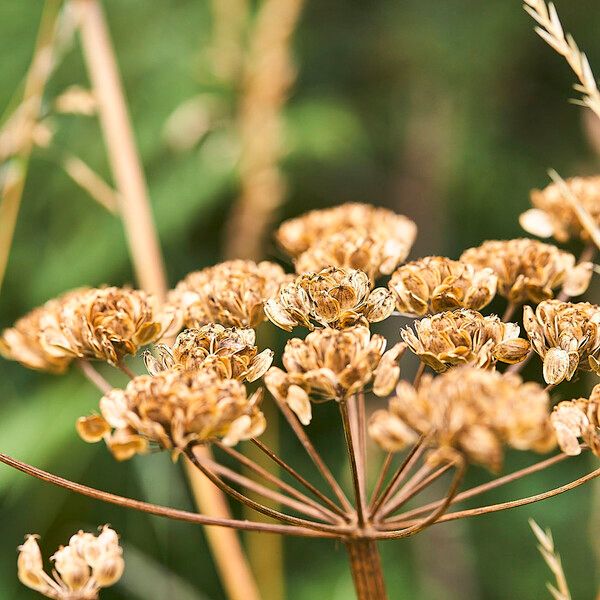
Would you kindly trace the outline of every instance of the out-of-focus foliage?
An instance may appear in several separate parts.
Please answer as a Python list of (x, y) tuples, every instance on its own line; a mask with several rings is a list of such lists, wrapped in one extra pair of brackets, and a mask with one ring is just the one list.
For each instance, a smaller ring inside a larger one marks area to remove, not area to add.
[[(535, 36), (518, 0), (440, 0), (308, 1), (294, 45), (300, 74), (285, 114), (287, 155), (283, 164), (290, 188), (284, 216), (347, 201), (363, 201), (386, 205), (415, 219), (421, 231), (412, 257), (437, 252), (457, 257), (462, 249), (488, 238), (504, 238), (520, 234), (517, 217), (528, 205), (528, 189), (546, 184), (546, 167), (553, 166), (564, 176), (598, 172), (598, 158), (588, 140), (580, 109), (567, 104), (572, 77), (565, 65)], [(107, 0), (106, 6), (147, 176), (171, 284), (191, 270), (219, 260), (223, 224), (236, 195), (236, 136), (230, 119), (237, 96), (211, 74), (209, 52), (211, 16), (208, 0)], [(531, 516), (553, 530), (575, 598), (593, 598), (596, 572), (588, 534), (592, 487), (586, 487), (543, 504), (458, 524), (438, 525), (416, 539), (386, 543), (383, 548), (388, 584), (394, 598), (538, 599), (544, 596), (545, 566), (536, 556), (526, 517)], [(72, 286), (133, 281), (120, 222), (92, 201), (56, 165), (62, 149), (78, 154), (109, 180), (108, 166), (95, 119), (62, 115), (52, 149), (34, 153), (0, 305), (0, 326), (6, 326), (28, 309)], [(223, 598), (200, 527), (163, 521), (73, 496), (3, 467), (0, 471), (0, 599), (18, 600), (32, 597), (16, 580), (16, 547), (28, 531), (41, 532), (45, 548), (53, 548), (77, 528), (107, 521), (123, 535), (126, 559), (130, 549), (131, 558), (123, 581), (102, 598)], [(103, 489), (189, 509), (192, 503), (179, 468), (171, 465), (167, 455), (153, 455), (117, 465), (103, 447), (83, 444), (75, 434), (74, 418), (95, 408), (99, 396), (75, 371), (62, 378), (36, 374), (5, 361), (0, 362), (0, 449), (57, 473)], [(343, 549), (327, 542), (291, 539), (285, 543), (289, 600), (352, 597)], [(0, 108), (6, 107), (28, 68), (42, 6), (39, 0), (0, 3)], [(182, 102), (200, 94), (212, 126), (197, 146), (183, 154), (170, 150), (163, 138), (165, 120)], [(561, 1), (561, 19), (600, 70), (600, 12), (596, 0)], [(579, 459), (488, 496), (490, 502), (530, 494), (580, 475), (587, 465)], [(331, 443), (335, 412), (319, 406), (310, 431), (338, 473), (343, 467), (342, 447)], [(77, 42), (49, 83), (48, 101), (73, 83), (87, 82)], [(283, 448), (293, 463), (311, 472), (295, 442), (284, 435)], [(528, 457), (509, 456), (507, 469), (520, 466)], [(482, 481), (486, 475), (474, 468), (468, 482)], [(539, 366), (533, 365), (529, 374), (539, 377)], [(386, 325), (391, 334), (401, 322)]]

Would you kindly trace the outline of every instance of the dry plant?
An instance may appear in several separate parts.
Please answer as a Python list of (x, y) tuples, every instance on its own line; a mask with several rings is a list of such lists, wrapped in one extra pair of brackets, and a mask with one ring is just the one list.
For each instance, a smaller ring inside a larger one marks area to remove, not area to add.
[[(111, 144), (120, 203), (132, 202), (124, 219), (141, 278), (153, 294), (125, 288), (82, 289), (70, 292), (25, 316), (0, 336), (1, 354), (31, 368), (62, 373), (74, 364), (102, 393), (97, 413), (78, 419), (77, 430), (85, 442), (103, 442), (118, 461), (161, 449), (185, 460), (226, 496), (271, 520), (237, 519), (189, 512), (127, 498), (70, 481), (0, 453), (0, 461), (31, 476), (94, 499), (172, 519), (224, 528), (333, 540), (345, 545), (356, 592), (361, 600), (387, 598), (378, 545), (379, 541), (408, 538), (435, 524), (524, 506), (567, 492), (600, 476), (600, 467), (566, 484), (528, 497), (458, 509), (457, 504), (539, 472), (584, 451), (600, 456), (600, 415), (596, 387), (589, 396), (552, 406), (551, 389), (582, 371), (598, 373), (600, 362), (600, 306), (569, 299), (586, 291), (593, 271), (589, 262), (597, 236), (596, 211), (580, 199), (574, 186), (559, 179), (555, 184), (571, 212), (559, 212), (550, 202), (541, 209), (547, 218), (581, 238), (584, 248), (579, 259), (553, 245), (528, 240), (490, 241), (464, 252), (459, 261), (433, 256), (403, 265), (416, 236), (415, 223), (388, 210), (357, 203), (314, 212), (282, 224), (276, 240), (294, 259), (296, 274), (287, 274), (276, 264), (234, 260), (189, 275), (164, 298), (160, 274), (141, 260), (140, 247), (155, 251), (150, 215), (120, 91), (101, 13), (95, 0), (77, 0), (93, 80), (106, 79), (104, 125), (109, 137), (124, 140), (124, 147)], [(350, 495), (311, 440), (309, 427), (317, 402), (338, 413), (352, 486)], [(259, 438), (269, 425), (260, 406), (272, 399), (323, 480), (318, 486)], [(301, 327), (280, 356), (256, 346), (255, 330), (268, 321), (289, 332)], [(393, 303), (399, 312), (417, 317), (394, 344), (371, 330), (372, 324), (393, 317)], [(562, 451), (500, 477), (506, 448), (547, 455), (558, 446)], [(370, 488), (366, 473), (369, 435), (385, 452), (375, 484)], [(125, 389), (116, 388), (95, 369), (94, 361), (105, 362), (131, 378)], [(467, 469), (481, 466), (495, 476), (486, 483), (460, 491)], [(533, 13), (559, 40), (555, 10), (531, 1)], [(401, 378), (401, 361), (408, 352), (417, 355), (421, 365), (412, 383)], [(538, 355), (545, 383), (523, 380), (519, 371)], [(274, 465), (271, 471), (234, 447), (246, 440)], [(504, 318), (480, 313), (496, 294), (507, 299)], [(443, 481), (446, 489), (439, 501), (419, 502), (421, 492)], [(154, 346), (144, 354), (147, 373), (134, 373), (127, 361), (149, 345)], [(371, 395), (390, 398), (388, 408), (370, 411)], [(522, 310), (527, 339), (510, 318)], [(389, 290), (374, 287), (375, 280), (390, 274)], [(263, 378), (270, 395), (247, 385)], [(250, 597), (255, 591), (238, 584), (237, 597)], [(600, 186), (587, 192), (600, 205)], [(545, 537), (545, 557), (556, 558)], [(552, 186), (540, 194), (553, 198), (557, 191)], [(69, 589), (71, 600), (89, 597)], [(130, 168), (118, 171), (119, 155)], [(594, 107), (590, 84), (584, 93)], [(40, 564), (33, 548), (34, 567)]]

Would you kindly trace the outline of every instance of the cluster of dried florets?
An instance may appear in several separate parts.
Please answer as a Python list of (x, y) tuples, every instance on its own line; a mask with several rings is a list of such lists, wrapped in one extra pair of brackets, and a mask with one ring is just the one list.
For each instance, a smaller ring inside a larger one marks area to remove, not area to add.
[(484, 316), (475, 311), (463, 309), (450, 312), (440, 313), (415, 322), (414, 331), (409, 327), (401, 331), (403, 339), (411, 350), (426, 364), (439, 373), (451, 367), (462, 364), (469, 364), (482, 368), (493, 366), (497, 361), (512, 364), (522, 361), (531, 349), (527, 341), (519, 337), (520, 329), (516, 323), (504, 323), (496, 315)]
[(276, 235), (277, 240), (284, 250), (295, 259), (297, 273), (316, 272), (328, 267), (335, 267), (357, 269), (365, 272), (372, 280), (381, 275), (388, 275), (407, 257), (416, 236), (416, 226), (410, 219), (386, 209), (357, 203), (324, 210), (312, 211), (301, 217), (287, 221), (280, 227)]
[(51, 558), (54, 562), (53, 577), (49, 576), (44, 570), (41, 552), (34, 535), (28, 535), (24, 544), (19, 547), (18, 566), (18, 575), (21, 582), (28, 587), (50, 598), (58, 600), (97, 600), (100, 589), (111, 586), (119, 580), (124, 570), (124, 561), (116, 532), (105, 525), (98, 536), (80, 531), (71, 537), (67, 546), (61, 546)]
[(138, 290), (107, 287), (108, 288), (75, 290), (36, 309), (18, 321), (13, 328), (4, 331), (0, 340), (0, 350), (4, 356), (18, 361), (32, 368), (62, 373), (74, 358), (103, 360), (113, 365), (119, 365), (125, 356), (134, 354), (142, 347), (177, 329), (178, 320), (174, 311), (163, 308), (156, 298)]
[(585, 292), (591, 279), (593, 265), (587, 261), (576, 266), (576, 258), (571, 254), (563, 251), (554, 246), (534, 240), (524, 238), (505, 241), (488, 241), (476, 248), (470, 248), (462, 254), (461, 261), (479, 268), (491, 268), (498, 278), (498, 292), (512, 303), (519, 304), (527, 301), (537, 303), (552, 298), (556, 288), (561, 287), (568, 296), (577, 296)]
[(425, 436), (427, 444), (443, 452), (447, 449), (458, 451), (470, 461), (481, 464), (494, 471), (498, 471), (502, 465), (504, 444), (517, 449), (546, 452), (554, 446), (555, 442), (548, 417), (549, 397), (542, 387), (535, 383), (523, 383), (519, 376), (506, 374), (469, 367), (460, 367), (434, 378), (425, 376), (417, 390), (406, 382), (400, 382), (387, 410), (376, 411), (370, 420), (369, 429), (371, 436), (387, 451), (398, 451), (421, 436)]
[(158, 444), (160, 448), (173, 450), (175, 458), (191, 444), (202, 444), (220, 440), (226, 445), (235, 445), (241, 440), (259, 436), (265, 429), (265, 419), (259, 408), (260, 390), (249, 397), (243, 384), (235, 379), (222, 379), (214, 371), (187, 371), (171, 370), (152, 375), (144, 375), (133, 378), (124, 390), (114, 388), (100, 400), (101, 415), (79, 418), (77, 425), (78, 431), (85, 441), (95, 442), (103, 439), (117, 460), (127, 460), (136, 454), (146, 452), (151, 442)]
[(384, 320), (390, 316), (394, 309), (394, 302), (389, 291), (383, 287), (372, 290), (368, 276), (361, 271), (331, 267), (316, 273), (306, 273), (301, 275), (294, 281), (283, 286), (276, 297), (267, 301), (265, 305), (265, 313), (274, 324), (290, 332), (296, 325), (314, 330), (313, 321), (321, 326), (342, 329), (356, 325), (366, 325)]
[(369, 382), (373, 381), (373, 391), (378, 395), (386, 395), (391, 392), (400, 373), (397, 361), (404, 348), (403, 344), (396, 345), (386, 353), (386, 339), (379, 335), (372, 335), (367, 327), (359, 326), (339, 331), (331, 328), (320, 329), (308, 334), (305, 339), (294, 338), (287, 343), (283, 356), (285, 371), (273, 366), (264, 378), (267, 387), (277, 400), (284, 402), (295, 412), (302, 423), (307, 425), (312, 417), (310, 400), (317, 401), (335, 400), (339, 402), (362, 390)]
[(279, 265), (265, 261), (258, 263), (252, 261), (232, 260), (190, 274), (178, 284), (169, 296), (169, 301), (182, 315), (185, 327), (196, 327), (212, 323), (217, 323), (230, 327), (254, 328), (265, 320), (264, 305), (266, 301), (277, 293), (281, 285), (290, 279)]
[[(553, 237), (560, 242), (566, 242), (573, 238), (580, 238), (585, 241), (589, 241), (589, 234), (583, 226), (572, 207), (565, 199), (561, 183), (552, 183), (543, 190), (533, 190), (531, 194), (531, 200), (534, 207), (521, 215), (520, 222), (523, 228), (533, 235), (545, 238)], [(600, 176), (591, 177), (577, 177), (566, 180), (565, 183), (570, 192), (592, 218), (599, 227), (600, 225)]]
[(394, 296), (398, 311), (408, 316), (419, 316), (462, 308), (480, 310), (489, 304), (496, 294), (497, 277), (491, 268), (477, 269), (469, 264), (437, 256), (430, 256), (404, 265), (394, 272), (388, 285)]

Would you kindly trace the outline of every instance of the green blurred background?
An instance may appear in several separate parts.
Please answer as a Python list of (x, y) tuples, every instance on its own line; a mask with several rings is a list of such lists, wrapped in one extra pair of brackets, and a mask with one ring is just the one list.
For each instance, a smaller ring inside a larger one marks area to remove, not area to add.
[[(308, 0), (293, 44), (299, 77), (284, 113), (286, 154), (282, 164), (290, 189), (279, 219), (312, 208), (358, 200), (388, 206), (415, 219), (421, 231), (412, 256), (438, 253), (456, 257), (462, 249), (486, 239), (521, 235), (517, 217), (528, 205), (528, 190), (547, 184), (546, 168), (555, 167), (564, 177), (598, 172), (598, 138), (577, 107), (567, 105), (573, 78), (566, 65), (538, 39), (517, 0), (371, 0)], [(147, 177), (171, 285), (190, 271), (216, 262), (221, 257), (223, 225), (238, 192), (236, 135), (233, 120), (237, 91), (213, 75), (210, 56), (211, 8), (208, 0), (106, 0), (107, 11)], [(594, 598), (599, 570), (593, 552), (592, 487), (588, 486), (545, 503), (464, 522), (437, 526), (415, 538), (382, 545), (390, 597), (423, 600), (482, 599), (486, 600), (549, 598), (543, 584), (551, 577), (536, 550), (527, 517), (552, 528), (575, 599)], [(0, 327), (8, 326), (22, 313), (65, 290), (79, 285), (124, 284), (134, 281), (121, 224), (80, 190), (57, 165), (57, 153), (69, 149), (111, 180), (96, 118), (59, 116), (52, 149), (34, 153), (0, 303)], [(127, 564), (125, 578), (102, 598), (187, 599), (224, 598), (200, 527), (166, 521), (87, 500), (0, 467), (0, 600), (35, 597), (16, 581), (16, 549), (26, 532), (40, 532), (46, 556), (76, 530), (109, 522), (123, 535)], [(112, 492), (188, 509), (193, 508), (180, 465), (173, 466), (166, 454), (156, 454), (117, 465), (102, 445), (83, 444), (74, 431), (74, 420), (97, 406), (98, 394), (76, 371), (60, 378), (34, 373), (8, 361), (0, 361), (0, 450), (64, 476)], [(352, 589), (343, 548), (326, 541), (284, 540), (287, 590), (289, 600), (352, 598)], [(7, 107), (29, 66), (42, 7), (40, 0), (0, 1), (0, 108)], [(600, 71), (600, 11), (596, 0), (571, 0), (558, 3), (563, 22)], [(193, 148), (181, 153), (171, 149), (164, 135), (165, 122), (177, 107), (194, 96), (206, 110), (207, 131)], [(541, 491), (580, 475), (593, 464), (586, 456), (486, 497), (491, 503)], [(340, 477), (345, 478), (341, 443), (331, 443), (337, 412), (321, 406), (311, 432)], [(78, 42), (74, 44), (51, 80), (46, 94), (50, 101), (71, 84), (88, 85)], [(282, 425), (282, 449), (294, 464), (310, 468)], [(509, 455), (506, 470), (530, 463), (532, 456)], [(486, 480), (486, 473), (472, 468), (468, 484)], [(385, 329), (392, 339), (398, 336), (396, 321)], [(538, 365), (531, 366), (529, 376), (539, 377)], [(278, 261), (279, 255), (272, 245), (267, 252)], [(272, 343), (281, 349), (282, 336)]]

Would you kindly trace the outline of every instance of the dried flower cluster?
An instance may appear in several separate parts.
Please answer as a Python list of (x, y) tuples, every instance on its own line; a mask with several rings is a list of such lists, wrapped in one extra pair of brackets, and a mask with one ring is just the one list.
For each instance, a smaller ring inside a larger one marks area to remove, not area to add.
[(176, 288), (169, 294), (169, 303), (181, 312), (185, 327), (197, 327), (212, 323), (217, 323), (230, 327), (254, 328), (265, 320), (264, 303), (270, 298), (276, 295), (281, 285), (290, 279), (280, 266), (270, 262), (264, 261), (257, 264), (252, 261), (232, 260), (190, 274), (177, 284)]
[(524, 359), (530, 350), (529, 342), (519, 337), (520, 327), (513, 323), (505, 323), (493, 315), (485, 317), (478, 312), (464, 309), (441, 313), (415, 321), (414, 331), (409, 327), (401, 331), (402, 337), (412, 352), (419, 356), (420, 360), (438, 372), (443, 372), (450, 367), (462, 364), (469, 364), (483, 368), (491, 367), (498, 361), (512, 364), (517, 363)]
[(152, 342), (169, 333), (178, 324), (174, 312), (163, 308), (155, 298), (139, 290), (106, 287), (99, 289), (85, 289), (72, 291), (36, 309), (18, 321), (13, 328), (4, 331), (0, 340), (0, 349), (5, 357), (17, 360), (30, 367), (54, 372), (62, 372), (74, 358), (103, 360), (113, 365), (119, 364), (125, 356), (135, 354), (139, 348)]
[[(559, 184), (553, 183), (542, 190), (533, 190), (531, 194), (531, 202), (535, 208), (530, 209), (521, 215), (520, 220), (521, 226), (530, 234), (545, 238), (553, 237), (560, 242), (565, 242), (573, 238), (580, 238), (588, 242), (590, 236), (580, 222), (573, 209), (564, 197)], [(592, 177), (577, 177), (566, 180), (566, 184), (573, 195), (592, 218), (600, 227), (600, 176)]]
[(289, 255), (295, 258), (295, 264), (297, 273), (316, 272), (328, 267), (337, 267), (363, 270), (373, 280), (380, 275), (392, 273), (396, 266), (407, 257), (416, 236), (416, 226), (410, 219), (386, 209), (355, 203), (329, 209), (312, 211), (300, 217), (284, 222), (280, 227), (276, 235), (278, 242)]
[(402, 344), (396, 345), (385, 354), (386, 339), (379, 335), (371, 335), (367, 327), (358, 326), (344, 330), (320, 329), (308, 334), (305, 339), (294, 338), (287, 343), (283, 356), (284, 371), (274, 366), (265, 375), (265, 382), (270, 392), (280, 401), (284, 402), (295, 412), (302, 423), (308, 425), (312, 417), (310, 400), (332, 400), (341, 401), (363, 389), (372, 379), (375, 394), (385, 395), (391, 392), (399, 375), (399, 369), (395, 364), (403, 348)]
[(272, 363), (273, 350), (267, 349), (259, 353), (255, 343), (255, 331), (251, 329), (226, 328), (217, 324), (210, 324), (197, 329), (188, 329), (179, 334), (172, 348), (164, 344), (155, 345), (155, 356), (147, 350), (144, 354), (144, 360), (148, 371), (152, 376), (168, 370), (195, 371), (201, 370), (214, 372), (224, 379), (233, 379), (252, 382), (262, 377)]
[(582, 263), (575, 268), (576, 260), (572, 254), (563, 251), (554, 246), (537, 241), (524, 238), (504, 241), (486, 241), (480, 247), (467, 249), (461, 256), (461, 261), (471, 264), (478, 268), (491, 268), (498, 277), (498, 293), (507, 298), (511, 302), (519, 304), (528, 301), (536, 303), (552, 298), (555, 289), (562, 286), (563, 291), (570, 296), (576, 296), (585, 292), (592, 276), (592, 263)]
[(438, 450), (454, 449), (462, 453), (469, 461), (483, 465), (496, 472), (502, 467), (504, 445), (519, 449), (545, 452), (552, 448), (555, 442), (549, 419), (549, 396), (537, 383), (524, 383), (517, 375), (504, 375), (471, 367), (460, 367), (434, 378), (429, 376), (424, 377), (418, 389), (403, 381), (398, 384), (395, 395), (390, 401), (388, 410), (376, 411), (369, 422), (370, 435), (387, 451), (398, 451), (422, 435), (427, 436), (427, 444)]
[(316, 273), (306, 273), (301, 275), (294, 281), (282, 287), (277, 297), (267, 301), (265, 305), (265, 313), (274, 324), (285, 330), (290, 331), (296, 326), (303, 326), (313, 331), (315, 321), (318, 325), (342, 329), (356, 325), (363, 325), (384, 320), (390, 316), (394, 309), (394, 303), (389, 291), (384, 288), (371, 289), (369, 279), (365, 272), (331, 267)]
[(600, 456), (600, 385), (596, 385), (592, 391), (589, 399), (581, 398), (574, 400), (561, 402), (556, 405), (551, 416), (551, 421), (555, 431), (557, 440), (564, 453), (571, 455), (577, 455), (581, 453), (580, 437), (596, 456)]
[(397, 309), (401, 313), (412, 316), (423, 316), (429, 313), (437, 313), (462, 308), (481, 310), (492, 301), (496, 293), (497, 277), (490, 268), (477, 269), (469, 264), (437, 256), (431, 256), (403, 265), (393, 273), (388, 286), (394, 295)]
[(533, 348), (543, 358), (543, 372), (545, 381), (549, 384), (557, 384), (565, 380), (571, 380), (578, 368), (600, 373), (600, 307), (589, 303), (573, 303), (551, 300), (540, 303), (534, 312), (529, 306), (525, 306), (523, 322)]
[(18, 566), (18, 577), (24, 585), (50, 598), (58, 600), (96, 600), (101, 588), (110, 587), (120, 579), (124, 569), (124, 561), (116, 532), (105, 525), (98, 536), (80, 531), (71, 537), (67, 546), (61, 546), (51, 558), (54, 563), (53, 578), (45, 573), (40, 549), (34, 535), (28, 535), (24, 544), (19, 547)]
[(144, 375), (133, 378), (124, 390), (115, 389), (106, 394), (100, 401), (101, 415), (80, 418), (76, 426), (84, 441), (95, 442), (104, 439), (114, 456), (119, 460), (126, 460), (136, 454), (147, 452), (150, 442), (156, 442), (161, 448), (173, 449), (175, 457), (193, 443), (208, 443), (220, 439), (227, 445), (234, 445), (243, 439), (259, 436), (265, 430), (265, 419), (259, 408), (260, 390), (248, 398), (244, 384), (234, 379), (221, 379), (216, 373), (209, 371), (184, 371), (172, 370), (152, 375)]

